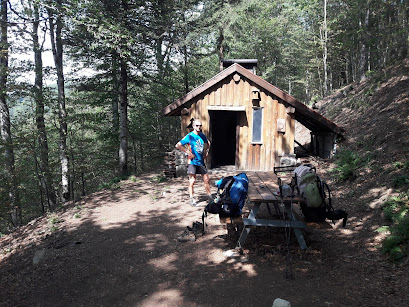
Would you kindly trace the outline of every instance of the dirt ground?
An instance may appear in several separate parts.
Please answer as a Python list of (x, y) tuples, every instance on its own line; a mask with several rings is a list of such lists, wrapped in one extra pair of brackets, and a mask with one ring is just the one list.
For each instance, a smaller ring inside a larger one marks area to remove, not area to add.
[[(288, 261), (284, 229), (260, 228), (252, 230), (241, 255), (234, 252), (237, 236), (213, 215), (207, 218), (207, 233), (194, 241), (178, 242), (177, 237), (196, 221), (200, 221), (205, 201), (197, 208), (188, 206), (187, 179), (178, 178), (158, 183), (158, 172), (144, 175), (121, 183), (117, 189), (103, 191), (90, 195), (75, 203), (69, 203), (58, 213), (36, 219), (10, 235), (0, 238), (0, 306), (271, 306), (275, 298), (287, 299), (294, 306), (409, 306), (409, 271), (407, 258), (400, 264), (391, 263), (379, 248), (382, 237), (375, 229), (385, 224), (380, 206), (389, 197), (399, 192), (391, 188), (393, 180), (403, 171), (393, 167), (393, 163), (408, 161), (409, 132), (409, 60), (385, 71), (384, 80), (375, 85), (352, 85), (338, 91), (319, 104), (321, 112), (346, 129), (345, 138), (340, 144), (367, 158), (367, 166), (360, 169), (354, 181), (336, 182), (328, 172), (335, 165), (331, 162), (312, 158), (308, 161), (315, 165), (319, 174), (332, 187), (334, 208), (347, 210), (350, 218), (345, 229), (338, 222), (330, 229), (308, 229), (303, 233), (309, 248), (301, 251), (293, 234), (290, 239), (291, 261)], [(212, 182), (237, 171), (226, 169), (210, 173)], [(203, 185), (198, 181), (196, 194), (204, 195)], [(366, 109), (355, 108), (359, 99), (367, 104)], [(288, 272), (293, 272), (293, 278), (288, 278)]]
[[(10, 236), (1, 238), (0, 273), (1, 306), (271, 306), (275, 298), (287, 299), (294, 306), (406, 306), (409, 301), (407, 289), (408, 273), (407, 266), (391, 264), (378, 250), (378, 238), (375, 229), (379, 221), (369, 214), (348, 208), (350, 219), (345, 229), (339, 224), (333, 225), (333, 229), (308, 229), (304, 234), (309, 249), (301, 250), (292, 234), (290, 248), (291, 261), (288, 261), (284, 229), (257, 228), (250, 233), (242, 255), (233, 252), (237, 238), (232, 230), (228, 232), (215, 215), (208, 216), (207, 234), (197, 237), (197, 241), (179, 242), (176, 237), (195, 221), (200, 221), (205, 201), (197, 209), (187, 204), (186, 179), (179, 178), (159, 183), (155, 172), (121, 183), (120, 188), (99, 192), (66, 206), (59, 214), (37, 219)], [(212, 182), (229, 172), (211, 173)], [(197, 195), (205, 195), (200, 181), (197, 186)], [(293, 272), (293, 279), (287, 277), (289, 272)]]

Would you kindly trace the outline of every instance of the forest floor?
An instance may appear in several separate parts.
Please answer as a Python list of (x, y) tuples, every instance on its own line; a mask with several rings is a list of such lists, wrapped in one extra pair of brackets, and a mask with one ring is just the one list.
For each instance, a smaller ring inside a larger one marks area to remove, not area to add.
[[(339, 221), (329, 229), (307, 229), (304, 235), (308, 246), (308, 250), (301, 250), (295, 238), (291, 235), (290, 248), (291, 261), (286, 260), (287, 251), (284, 229), (257, 228), (250, 233), (241, 256), (234, 251), (237, 238), (215, 215), (209, 215), (207, 233), (194, 241), (178, 242), (177, 237), (195, 221), (200, 221), (206, 201), (201, 200), (201, 207), (188, 206), (187, 178), (175, 178), (160, 183), (160, 172), (148, 173), (120, 183), (115, 189), (103, 190), (66, 205), (56, 213), (36, 219), (7, 236), (0, 238), (0, 306), (271, 306), (276, 297), (290, 301), (292, 306), (407, 306), (409, 302), (409, 267), (407, 258), (400, 263), (393, 263), (379, 250), (383, 235), (375, 230), (386, 223), (382, 216), (381, 204), (389, 197), (399, 192), (390, 187), (401, 170), (394, 169), (392, 163), (408, 161), (409, 93), (408, 61), (392, 70), (386, 70), (384, 78), (368, 96), (368, 85), (350, 86), (333, 94), (319, 105), (325, 114), (346, 129), (346, 138), (341, 145), (357, 152), (363, 157), (371, 153), (370, 163), (361, 169), (353, 181), (339, 182), (328, 171), (335, 167), (335, 162), (312, 158), (307, 160), (317, 167), (317, 172), (332, 186), (334, 207), (348, 210), (350, 220), (344, 229)], [(238, 171), (226, 168), (211, 172), (211, 182)], [(358, 98), (368, 102), (365, 112), (353, 106)], [(205, 195), (200, 177), (196, 185), (197, 195)], [(293, 278), (288, 278), (288, 272), (293, 272)]]

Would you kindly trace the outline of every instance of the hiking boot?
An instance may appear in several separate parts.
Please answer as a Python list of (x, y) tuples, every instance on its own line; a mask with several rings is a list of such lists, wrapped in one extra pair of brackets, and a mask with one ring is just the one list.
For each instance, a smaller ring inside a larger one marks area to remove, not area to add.
[(190, 198), (190, 204), (192, 207), (196, 207), (199, 206), (199, 205), (196, 199), (194, 198)]

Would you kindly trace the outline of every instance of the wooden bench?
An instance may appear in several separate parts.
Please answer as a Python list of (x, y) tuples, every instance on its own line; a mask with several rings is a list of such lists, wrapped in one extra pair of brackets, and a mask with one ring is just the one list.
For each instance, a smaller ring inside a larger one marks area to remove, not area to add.
[(243, 220), (242, 216), (236, 217), (230, 218), (232, 217), (221, 217), (219, 216), (220, 223), (223, 224), (236, 224), (241, 225), (243, 224)]

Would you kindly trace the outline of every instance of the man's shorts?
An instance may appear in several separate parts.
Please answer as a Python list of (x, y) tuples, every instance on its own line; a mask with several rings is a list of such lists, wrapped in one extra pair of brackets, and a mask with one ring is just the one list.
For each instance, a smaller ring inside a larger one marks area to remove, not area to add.
[(198, 174), (202, 174), (202, 175), (207, 173), (207, 170), (205, 166), (199, 165), (201, 166), (190, 164), (188, 165), (187, 174), (192, 175)]

